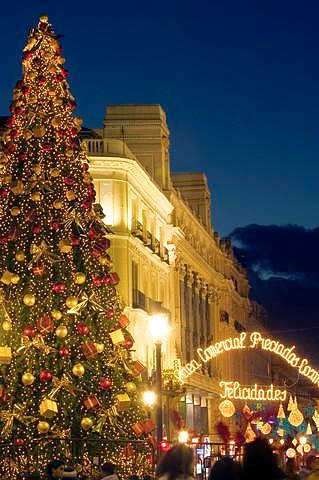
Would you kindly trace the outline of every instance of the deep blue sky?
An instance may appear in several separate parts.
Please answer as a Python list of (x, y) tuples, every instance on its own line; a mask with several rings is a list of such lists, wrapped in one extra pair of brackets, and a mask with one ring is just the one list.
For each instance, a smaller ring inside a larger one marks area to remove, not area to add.
[(214, 0), (184, 1), (180, 0), (134, 1), (60, 1), (4, 2), (1, 6), (0, 24), (1, 52), (0, 75), (0, 114), (7, 114), (13, 85), (20, 76), (20, 60), (28, 29), (36, 24), (40, 13), (47, 13), (57, 33), (65, 35), (61, 40), (70, 74), (70, 84), (86, 126), (102, 127), (105, 106), (110, 103), (160, 103), (166, 111), (171, 134), (171, 162), (173, 170), (204, 170), (208, 176), (213, 198), (213, 221), (215, 228), (225, 235), (237, 227), (251, 223), (268, 224), (283, 224), (290, 223), (313, 227), (318, 225), (318, 169), (319, 147), (318, 127), (319, 99), (319, 2), (255, 0)]

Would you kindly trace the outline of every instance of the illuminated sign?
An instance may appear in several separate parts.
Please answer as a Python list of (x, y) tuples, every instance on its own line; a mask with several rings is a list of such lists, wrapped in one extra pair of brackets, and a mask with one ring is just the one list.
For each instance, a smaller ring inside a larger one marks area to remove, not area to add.
[(267, 401), (285, 401), (287, 397), (287, 391), (275, 388), (273, 384), (265, 388), (255, 384), (252, 386), (241, 386), (238, 381), (232, 382), (221, 381), (219, 384), (222, 390), (219, 396), (224, 399), (252, 400)]
[(248, 348), (253, 349), (259, 349), (271, 352), (278, 355), (286, 361), (291, 366), (297, 369), (301, 375), (307, 378), (316, 385), (319, 386), (319, 372), (311, 367), (307, 359), (299, 357), (295, 350), (295, 346), (287, 347), (279, 341), (265, 337), (259, 332), (253, 332), (248, 336), (246, 332), (242, 332), (238, 337), (230, 337), (226, 339), (210, 345), (206, 349), (198, 348), (197, 351), (198, 359), (194, 359), (182, 367), (175, 370), (175, 374), (178, 379), (182, 381), (184, 380), (201, 368), (203, 364), (225, 352), (235, 350), (243, 350)]

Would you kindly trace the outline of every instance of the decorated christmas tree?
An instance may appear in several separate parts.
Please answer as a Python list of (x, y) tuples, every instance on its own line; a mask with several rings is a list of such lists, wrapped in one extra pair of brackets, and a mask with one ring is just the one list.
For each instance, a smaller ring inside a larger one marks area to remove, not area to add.
[(35, 468), (53, 458), (69, 456), (72, 461), (92, 461), (93, 457), (115, 462), (124, 476), (146, 472), (151, 450), (148, 440), (153, 426), (141, 407), (138, 392), (139, 376), (144, 368), (138, 360), (133, 360), (130, 350), (134, 342), (127, 329), (129, 320), (123, 313), (115, 287), (119, 281), (107, 252), (110, 244), (100, 208), (95, 203), (95, 190), (88, 168), (88, 159), (79, 139), (81, 120), (73, 115), (76, 104), (70, 92), (60, 45), (47, 17), (42, 16), (36, 29), (31, 29), (22, 59), (23, 78), (15, 86), (0, 157), (1, 166), (0, 211), (0, 429), (1, 438), (0, 461), (0, 478), (14, 478), (8, 473), (13, 464), (18, 472), (27, 463)]

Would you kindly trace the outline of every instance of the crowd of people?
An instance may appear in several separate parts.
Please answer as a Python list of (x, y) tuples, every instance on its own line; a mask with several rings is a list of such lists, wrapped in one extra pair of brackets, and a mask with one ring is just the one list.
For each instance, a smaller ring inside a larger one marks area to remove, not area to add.
[[(214, 463), (208, 475), (208, 480), (319, 480), (319, 456), (311, 452), (306, 459), (303, 467), (298, 469), (295, 458), (287, 458), (283, 465), (279, 462), (280, 457), (275, 455), (266, 439), (258, 438), (245, 446), (242, 462), (235, 461), (233, 458), (225, 456)], [(158, 464), (155, 475), (156, 480), (194, 480), (194, 454), (192, 449), (183, 444), (178, 444), (167, 451)], [(110, 462), (104, 463), (100, 468), (100, 474), (93, 478), (83, 477), (72, 467), (68, 467), (62, 460), (53, 460), (47, 466), (45, 480), (58, 480), (66, 478), (71, 478), (81, 480), (120, 480), (116, 472), (116, 466)], [(18, 477), (22, 480), (40, 479), (40, 475), (34, 474)], [(139, 477), (133, 474), (129, 480), (151, 480), (151, 476)]]
[[(289, 458), (280, 466), (279, 458), (273, 452), (267, 440), (258, 437), (256, 440), (246, 445), (245, 448), (242, 462), (238, 462), (229, 457), (224, 457), (216, 461), (212, 467), (207, 480), (319, 480), (319, 457), (314, 454), (309, 454), (307, 458), (305, 467), (298, 470), (296, 462), (294, 458)], [(162, 459), (157, 468), (157, 480), (194, 480), (193, 474), (194, 468), (193, 450), (182, 444), (171, 448)]]

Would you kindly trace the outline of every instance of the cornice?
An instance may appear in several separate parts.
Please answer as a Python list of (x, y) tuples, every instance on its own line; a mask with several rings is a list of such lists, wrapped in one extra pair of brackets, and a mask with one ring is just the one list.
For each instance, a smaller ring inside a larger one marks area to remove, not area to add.
[(119, 157), (109, 156), (98, 156), (90, 155), (90, 171), (94, 179), (99, 180), (112, 180), (124, 181), (134, 189), (138, 195), (164, 218), (166, 218), (172, 211), (174, 207), (157, 185), (153, 182), (146, 171), (140, 166), (136, 160), (118, 156)]

